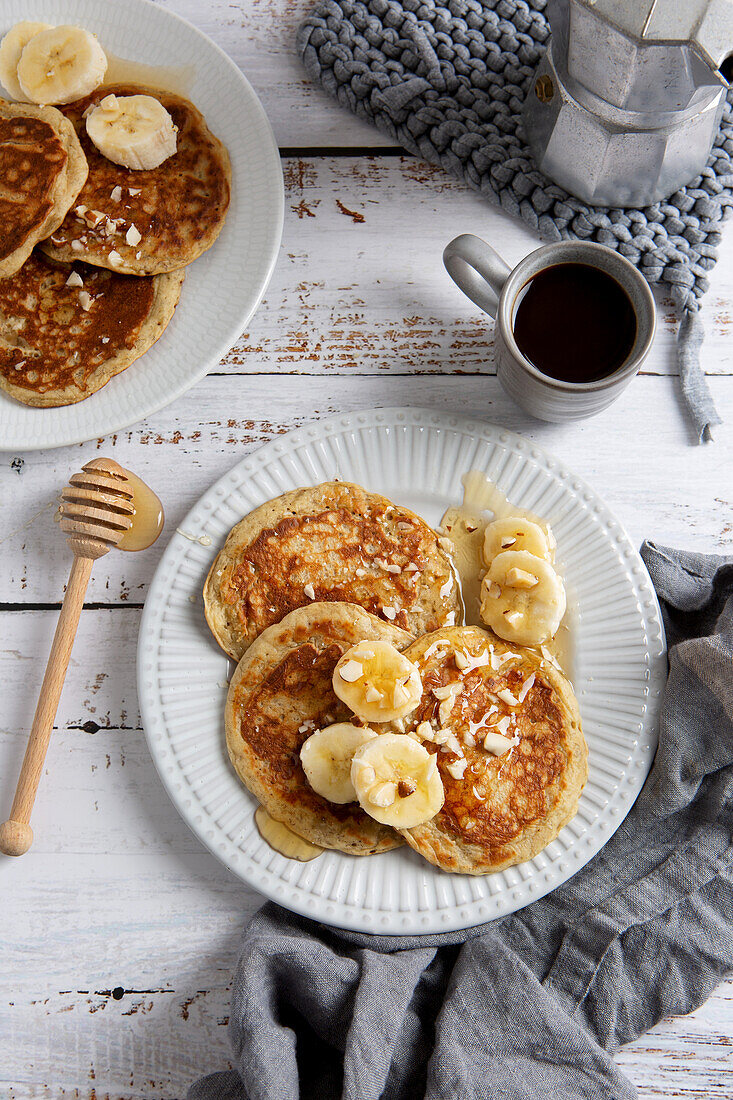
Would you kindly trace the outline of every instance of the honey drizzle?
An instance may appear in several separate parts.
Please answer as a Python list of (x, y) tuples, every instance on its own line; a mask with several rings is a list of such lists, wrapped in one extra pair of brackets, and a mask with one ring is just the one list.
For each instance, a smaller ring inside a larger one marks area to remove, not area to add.
[[(482, 555), (485, 528), (495, 519), (514, 517), (530, 520), (547, 531), (547, 521), (530, 511), (513, 505), (502, 491), (480, 470), (469, 470), (461, 479), (464, 491), (462, 504), (447, 509), (441, 521), (441, 527), (454, 545), (454, 550), (451, 555), (460, 585), (465, 624), (486, 627), (480, 615), (480, 594), (481, 580), (486, 570)], [(556, 636), (543, 646), (572, 681), (574, 673), (574, 636), (579, 616), (576, 603), (564, 579), (561, 565), (556, 562), (555, 567), (565, 583), (567, 600), (567, 609)]]
[(126, 481), (123, 488), (130, 491), (134, 510), (131, 527), (125, 532), (118, 544), (118, 548), (130, 552), (135, 552), (146, 549), (156, 541), (162, 531), (165, 518), (161, 501), (151, 488), (136, 475), (129, 470), (125, 470)]

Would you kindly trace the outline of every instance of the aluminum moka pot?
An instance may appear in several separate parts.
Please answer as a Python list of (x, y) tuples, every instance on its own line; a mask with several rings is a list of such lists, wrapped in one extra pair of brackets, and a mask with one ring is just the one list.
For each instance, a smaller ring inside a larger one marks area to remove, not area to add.
[(590, 204), (615, 207), (645, 206), (663, 199), (698, 176), (707, 162), (719, 125), (728, 85), (718, 68), (733, 52), (733, 0), (549, 0), (547, 10), (552, 33), (547, 51), (538, 68), (524, 107), (524, 128), (536, 163), (548, 177)]

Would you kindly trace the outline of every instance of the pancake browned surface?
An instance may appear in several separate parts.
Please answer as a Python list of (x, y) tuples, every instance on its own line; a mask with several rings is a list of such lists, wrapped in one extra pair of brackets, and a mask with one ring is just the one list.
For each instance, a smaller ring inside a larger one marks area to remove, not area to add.
[(417, 635), (460, 620), (461, 604), (450, 561), (431, 528), (414, 513), (356, 485), (344, 482), (327, 482), (317, 486), (290, 491), (258, 507), (233, 528), (210, 571), (204, 590), (206, 617), (219, 644), (236, 661), (263, 630), (293, 610), (314, 600), (351, 602)]
[(356, 606), (347, 604), (317, 603), (290, 613), (282, 622), (267, 629), (248, 649), (231, 680), (226, 707), (226, 736), (230, 758), (242, 781), (272, 816), (312, 843), (360, 856), (388, 850), (403, 843), (397, 833), (368, 817), (357, 804), (335, 805), (315, 793), (306, 780), (298, 754), (303, 743), (314, 729), (353, 717), (332, 691), (333, 669), (343, 652), (361, 639), (385, 639), (401, 649), (412, 640), (409, 634), (375, 618)]
[(86, 161), (73, 127), (56, 108), (24, 104), (12, 104), (0, 99), (0, 279), (18, 271), (37, 243), (58, 228), (83, 185), (87, 171)]
[[(168, 92), (127, 84), (102, 86), (86, 98), (61, 108), (75, 126), (89, 164), (89, 175), (73, 210), (43, 247), (49, 256), (65, 261), (77, 259), (128, 274), (147, 275), (172, 271), (189, 264), (212, 245), (222, 229), (230, 199), (231, 172), (228, 154), (223, 144), (208, 130), (203, 116), (190, 101)], [(142, 94), (153, 96), (169, 111), (178, 130), (176, 153), (155, 169), (134, 171), (115, 164), (100, 153), (87, 136), (83, 116), (88, 107), (97, 105), (108, 93), (123, 96)], [(131, 245), (126, 238), (132, 226), (141, 234)]]
[[(143, 354), (160, 336), (174, 313), (184, 275), (183, 271), (150, 278), (133, 278), (83, 264), (61, 265), (35, 251), (17, 274), (0, 281), (0, 388), (24, 404), (36, 406), (62, 406), (85, 399)], [(82, 279), (82, 287), (66, 285), (72, 269)]]
[[(445, 805), (431, 821), (403, 833), (409, 844), (431, 862), (451, 873), (486, 874), (530, 859), (547, 846), (577, 811), (578, 798), (587, 778), (587, 751), (576, 700), (568, 680), (554, 667), (532, 650), (511, 646), (479, 628), (468, 627), (441, 631), (419, 639), (404, 652), (420, 668), (424, 691), (421, 703), (408, 720), (408, 732), (428, 720), (435, 730), (448, 728), (455, 736), (468, 764), (462, 778), (455, 778), (447, 769), (464, 758), (425, 739), (424, 747), (438, 754), (438, 763), (445, 790)], [(499, 757), (483, 748), (483, 739), (492, 727), (486, 718), (494, 706), (493, 722), (502, 715), (516, 715), (506, 736), (519, 738), (517, 744)], [(437, 697), (433, 691), (451, 683), (461, 687), (453, 705)], [(513, 704), (523, 692), (523, 684), (530, 683), (523, 700)], [(463, 669), (456, 663), (456, 650), (460, 656)], [(505, 700), (498, 692), (510, 692)]]

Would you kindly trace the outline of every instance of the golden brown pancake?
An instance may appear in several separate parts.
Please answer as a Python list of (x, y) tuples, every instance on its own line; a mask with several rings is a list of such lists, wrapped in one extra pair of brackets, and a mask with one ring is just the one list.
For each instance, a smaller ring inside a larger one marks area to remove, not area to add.
[(237, 661), (260, 633), (293, 610), (314, 600), (350, 602), (416, 635), (460, 621), (462, 608), (451, 564), (434, 531), (419, 516), (382, 496), (346, 482), (329, 482), (288, 492), (258, 507), (233, 528), (210, 571), (204, 590), (206, 618), (220, 646)]
[[(532, 858), (550, 843), (577, 811), (578, 798), (587, 778), (587, 750), (574, 691), (564, 676), (532, 650), (511, 646), (480, 628), (466, 627), (439, 631), (416, 640), (404, 653), (420, 668), (424, 690), (421, 703), (405, 723), (408, 734), (424, 722), (455, 735), (464, 756), (423, 739), (424, 748), (436, 754), (445, 792), (445, 805), (430, 822), (402, 833), (410, 845), (430, 862), (451, 873), (486, 874)], [(506, 735), (519, 741), (499, 757), (483, 748), (483, 739), (492, 727), (486, 719), (492, 707), (498, 708), (492, 719), (512, 714), (516, 717)], [(433, 693), (451, 683), (461, 687), (453, 705)], [(525, 683), (530, 684), (522, 701), (513, 705), (497, 693), (507, 691), (517, 701)], [(465, 758), (467, 766), (462, 778), (457, 778), (447, 770)], [(459, 658), (464, 669), (456, 662), (456, 651), (467, 656)], [(488, 658), (489, 663), (470, 667)]]
[(299, 759), (300, 747), (314, 729), (353, 718), (331, 689), (334, 667), (344, 651), (360, 640), (386, 639), (401, 649), (412, 640), (410, 635), (351, 604), (317, 603), (293, 611), (281, 622), (266, 629), (248, 649), (231, 680), (226, 707), (226, 737), (230, 758), (241, 780), (272, 816), (314, 844), (362, 856), (392, 849), (402, 843), (398, 834), (367, 816), (357, 804), (335, 805), (315, 793), (308, 783)]
[[(192, 262), (212, 245), (222, 229), (230, 199), (231, 172), (228, 154), (223, 144), (208, 130), (203, 116), (191, 102), (175, 94), (130, 84), (101, 86), (86, 98), (61, 108), (75, 127), (89, 164), (89, 175), (73, 210), (43, 247), (49, 256), (62, 261), (81, 260), (127, 274), (148, 275), (174, 271)], [(169, 111), (178, 130), (176, 153), (155, 169), (134, 171), (120, 166), (105, 158), (87, 137), (83, 114), (110, 93), (120, 96), (143, 94), (154, 96)], [(141, 234), (138, 243), (129, 244), (126, 237), (132, 226)]]
[(18, 271), (37, 243), (59, 226), (83, 185), (87, 171), (86, 161), (73, 127), (56, 108), (0, 101), (0, 279)]
[[(172, 316), (179, 297), (184, 271), (148, 278), (134, 278), (83, 264), (65, 265), (54, 262), (36, 250), (16, 274), (0, 281), (0, 388), (20, 402), (34, 406), (59, 406), (77, 402), (89, 396), (140, 356), (159, 338)], [(66, 285), (72, 270), (82, 279), (82, 287)]]

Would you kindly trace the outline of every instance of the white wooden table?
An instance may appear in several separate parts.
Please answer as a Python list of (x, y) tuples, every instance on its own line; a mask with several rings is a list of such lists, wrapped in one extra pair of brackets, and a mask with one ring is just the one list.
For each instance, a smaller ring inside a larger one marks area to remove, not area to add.
[[(492, 328), (448, 280), (440, 261), (443, 245), (460, 230), (482, 234), (513, 262), (538, 244), (531, 233), (436, 169), (403, 155), (308, 84), (293, 50), (294, 31), (310, 0), (163, 0), (213, 37), (245, 71), (263, 100), (282, 150), (286, 190), (285, 227), (279, 263), (261, 309), (222, 364), (188, 394), (149, 420), (106, 439), (55, 451), (0, 455), (2, 516), (0, 540), (0, 724), (0, 817), (8, 811), (71, 557), (52, 520), (56, 495), (72, 471), (97, 454), (110, 455), (154, 485), (165, 502), (168, 523), (160, 545), (141, 555), (110, 554), (95, 568), (33, 822), (37, 841), (27, 857), (0, 861), (3, 995), (0, 1010), (0, 1095), (14, 1100), (109, 1097), (178, 1100), (196, 1076), (228, 1065), (226, 1030), (230, 977), (242, 928), (261, 900), (203, 850), (171, 805), (154, 771), (141, 727), (135, 685), (135, 643), (146, 590), (167, 538), (204, 489), (253, 447), (313, 417), (380, 405), (416, 404), (478, 415), (523, 433), (548, 447), (591, 483), (616, 512), (637, 544), (645, 537), (698, 550), (733, 552), (731, 428), (723, 426), (714, 445), (694, 447), (680, 408), (674, 364), (674, 320), (668, 301), (660, 300), (660, 332), (645, 371), (614, 406), (596, 419), (563, 428), (531, 421), (505, 397), (495, 378)], [(689, 1017), (666, 1020), (617, 1059), (645, 1097), (720, 1097), (733, 1095), (733, 981)], [(705, 362), (720, 412), (733, 425), (733, 241), (730, 237), (705, 302)]]

